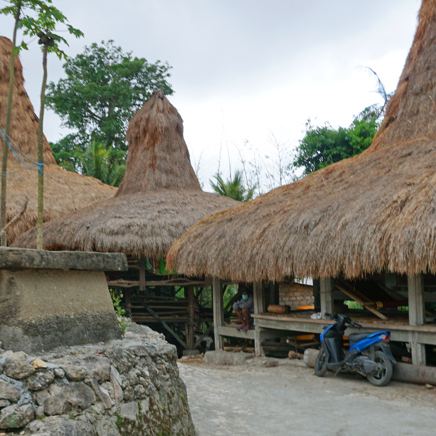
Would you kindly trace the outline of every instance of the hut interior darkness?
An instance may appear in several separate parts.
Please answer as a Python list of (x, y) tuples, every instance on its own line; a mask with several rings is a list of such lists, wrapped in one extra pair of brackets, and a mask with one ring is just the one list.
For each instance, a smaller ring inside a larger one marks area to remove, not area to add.
[[(369, 331), (389, 326), (392, 333), (391, 340), (409, 345), (414, 365), (426, 365), (426, 351), (436, 346), (436, 327), (432, 313), (426, 318), (426, 310), (431, 312), (436, 290), (436, 98), (435, 74), (436, 58), (436, 0), (423, 0), (419, 13), (417, 30), (395, 93), (388, 104), (384, 120), (371, 146), (362, 154), (329, 166), (289, 185), (278, 188), (250, 202), (206, 218), (195, 225), (172, 246), (167, 258), (168, 266), (189, 275), (206, 275), (224, 280), (256, 282), (255, 290), (261, 288), (261, 282), (279, 281), (286, 277), (312, 277), (319, 280), (319, 290), (315, 296), (322, 314), (333, 311), (335, 298), (359, 301), (371, 320), (363, 325)], [(260, 314), (266, 309), (260, 304), (255, 319), (255, 337), (263, 331), (303, 331), (319, 333), (327, 321), (288, 315)], [(406, 307), (408, 316), (402, 320), (403, 311), (397, 308)], [(385, 300), (383, 308), (377, 308), (377, 301)], [(261, 295), (254, 297), (261, 303)]]
[[(113, 187), (104, 184), (95, 178), (84, 176), (64, 170), (58, 166), (53, 156), (47, 140), (44, 135), (44, 175), (45, 181), (44, 204), (44, 222), (61, 217), (65, 214), (79, 209), (91, 204), (114, 196), (117, 190)], [(27, 160), (17, 150), (15, 154), (9, 149), (8, 158), (7, 191), (7, 218), (8, 222), (18, 215), (26, 200), (26, 196), (30, 199), (24, 214), (7, 229), (7, 237), (9, 245), (21, 234), (34, 227), (37, 219), (37, 170), (29, 169), (18, 160), (17, 155), (28, 165), (36, 168), (36, 165)], [(18, 56), (16, 56), (11, 121), (11, 139), (24, 154), (35, 162), (37, 161), (37, 135), (38, 119), (24, 87), (23, 69)], [(11, 41), (5, 37), (0, 37), (0, 124), (5, 129), (6, 112), (9, 83), (10, 54), (12, 47)], [(5, 142), (0, 138), (0, 154)]]
[[(165, 258), (172, 243), (182, 236), (190, 226), (208, 215), (239, 204), (230, 198), (203, 191), (191, 165), (188, 150), (183, 137), (183, 121), (176, 109), (161, 92), (156, 92), (131, 119), (127, 133), (128, 151), (125, 176), (114, 198), (97, 203), (44, 225), (43, 232), (44, 248), (48, 250), (75, 250), (125, 253), (128, 257), (129, 269), (126, 273), (108, 274), (109, 287), (123, 292), (125, 309), (135, 322), (153, 325), (153, 329), (163, 331), (169, 340), (182, 348), (191, 350), (197, 347), (193, 336), (210, 332), (212, 320), (210, 302), (211, 298), (207, 297), (207, 282), (200, 276), (189, 277), (166, 270)], [(33, 229), (15, 241), (14, 246), (29, 248), (35, 247), (37, 230)]]

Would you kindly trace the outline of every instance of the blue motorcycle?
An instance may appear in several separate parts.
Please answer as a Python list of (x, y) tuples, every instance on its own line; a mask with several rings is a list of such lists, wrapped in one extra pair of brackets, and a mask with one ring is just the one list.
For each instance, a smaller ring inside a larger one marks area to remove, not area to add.
[(348, 317), (341, 314), (328, 314), (324, 314), (337, 322), (331, 325), (327, 326), (321, 335), (321, 348), (317, 357), (315, 365), (315, 374), (320, 377), (324, 376), (327, 370), (335, 371), (335, 375), (341, 371), (358, 373), (367, 378), (369, 382), (376, 386), (384, 386), (388, 384), (392, 378), (393, 366), (396, 362), (391, 352), (389, 344), (390, 336), (390, 331), (385, 330), (374, 333), (353, 333), (348, 336), (349, 344), (349, 351), (344, 355), (343, 348), (343, 338), (345, 330), (349, 326), (361, 329), (360, 325), (352, 320)]

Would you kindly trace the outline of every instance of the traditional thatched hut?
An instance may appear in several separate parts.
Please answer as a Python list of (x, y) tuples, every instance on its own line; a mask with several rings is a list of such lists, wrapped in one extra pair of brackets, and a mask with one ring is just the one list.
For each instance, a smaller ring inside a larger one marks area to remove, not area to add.
[[(44, 221), (48, 221), (97, 201), (112, 197), (116, 194), (116, 188), (105, 185), (96, 179), (69, 172), (62, 169), (57, 165), (47, 141), (44, 136), (45, 187), (44, 200)], [(9, 150), (8, 159), (8, 166), (7, 187), (7, 219), (9, 220), (19, 213), (27, 196), (31, 199), (25, 213), (20, 220), (8, 228), (8, 242), (10, 243), (19, 235), (34, 227), (37, 219), (37, 171), (27, 169)], [(16, 55), (15, 60), (15, 87), (13, 97), (13, 104), (11, 126), (11, 138), (24, 154), (37, 162), (37, 131), (38, 119), (24, 87), (24, 81), (21, 62)], [(4, 127), (5, 123), (9, 78), (10, 52), (12, 47), (11, 40), (0, 36), (0, 124)], [(0, 141), (0, 150), (4, 142)]]
[[(176, 109), (166, 98), (157, 91), (134, 116), (130, 122), (127, 137), (129, 145), (126, 174), (114, 198), (97, 203), (44, 225), (44, 248), (52, 250), (70, 250), (120, 252), (138, 258), (164, 259), (172, 243), (182, 236), (190, 226), (212, 213), (234, 206), (239, 203), (229, 198), (202, 191), (199, 182), (190, 163), (189, 153), (183, 137), (183, 121)], [(36, 245), (36, 230), (34, 229), (18, 239), (14, 245), (31, 248)]]
[[(436, 72), (436, 0), (423, 0), (419, 15), (419, 24), (396, 91), (389, 103), (384, 121), (370, 148), (360, 155), (340, 162), (318, 171), (297, 182), (279, 188), (250, 202), (206, 218), (195, 225), (178, 241), (172, 246), (167, 259), (170, 267), (189, 275), (201, 274), (239, 281), (280, 280), (285, 276), (322, 278), (321, 298), (332, 292), (332, 277), (355, 279), (386, 271), (409, 276), (409, 307), (412, 311), (411, 288), (422, 295), (423, 283), (421, 273), (436, 274), (436, 92), (434, 76)], [(418, 304), (412, 324), (423, 324), (423, 303), (413, 301), (413, 311)], [(421, 338), (417, 343), (436, 343), (434, 334), (431, 340)], [(324, 302), (324, 309), (332, 309), (331, 299)]]
[[(190, 162), (189, 153), (183, 137), (183, 121), (176, 109), (160, 92), (156, 92), (135, 115), (130, 122), (127, 137), (129, 145), (126, 173), (115, 197), (95, 204), (44, 225), (44, 248), (52, 250), (72, 250), (121, 252), (127, 255), (131, 266), (130, 275), (117, 278), (111, 277), (110, 286), (123, 287), (126, 291), (139, 288), (134, 298), (141, 298), (137, 302), (140, 307), (146, 309), (149, 313), (142, 311), (133, 317), (137, 322), (156, 319), (161, 322), (190, 322), (191, 329), (194, 311), (193, 288), (189, 292), (189, 315), (173, 309), (184, 302), (175, 299), (173, 291), (162, 296), (154, 292), (156, 298), (174, 298), (169, 301), (171, 308), (161, 317), (156, 317), (145, 287), (159, 285), (204, 286), (204, 280), (190, 280), (176, 276), (159, 276), (155, 275), (157, 261), (165, 259), (171, 244), (183, 235), (190, 226), (212, 213), (234, 206), (239, 203), (229, 198), (202, 191)], [(16, 240), (14, 245), (22, 247), (34, 247), (36, 243), (36, 231), (32, 230)], [(126, 302), (127, 310), (131, 308), (129, 292), (125, 292), (128, 298)], [(193, 349), (193, 334), (191, 334), (189, 348)], [(179, 336), (170, 328), (171, 333), (182, 343)], [(163, 301), (156, 307), (162, 309)]]

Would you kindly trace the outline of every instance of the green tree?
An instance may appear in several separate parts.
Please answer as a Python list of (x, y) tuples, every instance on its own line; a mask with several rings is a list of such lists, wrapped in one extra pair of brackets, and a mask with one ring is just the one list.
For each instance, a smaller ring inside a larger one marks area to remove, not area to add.
[(353, 156), (362, 152), (371, 145), (373, 138), (379, 127), (379, 123), (375, 118), (361, 119), (356, 118), (348, 128), (339, 127), (337, 130), (328, 124), (321, 126), (313, 126), (309, 119), (306, 124), (306, 131), (304, 136), (296, 150), (296, 156), (294, 162), (294, 166), (303, 168), (305, 175), (339, 161)]
[(156, 89), (162, 89), (165, 95), (170, 95), (174, 92), (167, 80), (170, 76), (169, 71), (171, 67), (166, 63), (157, 62), (153, 64), (142, 58), (133, 57), (130, 52), (124, 53), (121, 47), (116, 47), (112, 41), (102, 42), (100, 46), (94, 43), (90, 46), (86, 47), (83, 53), (67, 60), (63, 67), (67, 77), (56, 84), (52, 82), (48, 86), (47, 103), (50, 108), (61, 117), (63, 126), (72, 129), (73, 133), (68, 136), (68, 141), (79, 147), (83, 150), (93, 141), (104, 144), (106, 149), (112, 148), (120, 150), (127, 150), (125, 136), (129, 121), (133, 115), (151, 95)]
[(106, 149), (104, 145), (93, 140), (83, 154), (79, 148), (77, 154), (81, 169), (81, 174), (94, 177), (111, 186), (119, 186), (126, 170), (125, 159), (124, 157), (126, 152), (122, 151), (118, 151), (116, 159), (111, 156), (117, 152), (113, 148)]
[(43, 204), (44, 182), (43, 132), (43, 123), (45, 107), (45, 95), (47, 80), (47, 57), (48, 53), (55, 53), (59, 59), (67, 58), (65, 52), (60, 49), (60, 43), (67, 43), (66, 39), (54, 33), (55, 29), (58, 24), (66, 24), (68, 32), (76, 37), (80, 37), (84, 34), (79, 30), (66, 23), (68, 19), (57, 8), (45, 5), (41, 5), (36, 17), (29, 16), (20, 21), (24, 29), (24, 34), (31, 36), (39, 36), (38, 44), (42, 45), (43, 59), (43, 78), (40, 97), (40, 113), (38, 123), (37, 144), (38, 142), (38, 204), (37, 227), (37, 249), (43, 249), (43, 234), (42, 230), (43, 222)]
[(83, 151), (79, 146), (73, 147), (75, 143), (68, 141), (68, 137), (54, 144), (50, 143), (53, 154), (57, 162), (63, 169), (96, 178), (109, 185), (114, 186), (119, 186), (125, 173), (126, 167), (126, 158), (127, 152), (110, 148), (105, 148), (104, 144), (94, 141)]
[(366, 108), (356, 117), (348, 128), (341, 127), (334, 129), (328, 122), (323, 126), (313, 126), (310, 120), (306, 121), (305, 131), (305, 135), (298, 145), (293, 165), (304, 170), (303, 175), (305, 175), (339, 161), (353, 156), (362, 152), (370, 146), (375, 135), (382, 121), (388, 101), (392, 95), (387, 93), (379, 77), (375, 71), (370, 68), (366, 67), (369, 72), (376, 77), (377, 85), (376, 93), (380, 95), (383, 100), (383, 104), (374, 104)]
[(215, 181), (210, 180), (210, 184), (214, 191), (220, 195), (226, 196), (238, 201), (246, 202), (252, 199), (255, 191), (255, 186), (247, 190), (243, 185), (243, 176), (241, 171), (237, 170), (233, 178), (231, 178), (226, 181), (225, 182), (222, 177), (219, 172), (214, 177)]

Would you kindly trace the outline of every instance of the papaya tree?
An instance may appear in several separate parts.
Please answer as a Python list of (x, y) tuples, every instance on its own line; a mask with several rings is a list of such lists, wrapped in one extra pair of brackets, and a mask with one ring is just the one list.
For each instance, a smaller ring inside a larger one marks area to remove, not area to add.
[[(28, 46), (24, 41), (17, 45), (17, 37), (18, 29), (24, 28), (24, 33), (28, 35), (36, 35), (44, 29), (53, 29), (57, 23), (65, 23), (67, 18), (56, 8), (51, 5), (53, 0), (7, 0), (8, 5), (0, 10), (0, 14), (14, 17), (14, 24), (12, 40), (12, 47), (9, 72), (9, 85), (6, 112), (5, 129), (6, 137), (10, 137), (13, 92), (14, 88), (15, 62), (15, 57), (23, 49), (27, 50)], [(2, 158), (0, 208), (0, 231), (6, 227), (7, 216), (6, 212), (7, 208), (6, 198), (7, 186), (7, 170), (8, 146), (5, 140), (3, 144)], [(6, 246), (7, 242), (5, 232), (1, 232), (0, 245)], [(81, 32), (68, 25), (68, 30), (76, 36), (82, 36)], [(59, 55), (61, 52), (58, 48), (52, 45), (53, 50)], [(32, 17), (28, 14), (37, 14), (37, 18)], [(43, 171), (42, 165), (39, 165), (41, 171)], [(64, 39), (60, 37), (59, 41)]]
[[(27, 11), (31, 10), (35, 11), (37, 8), (41, 7), (44, 2), (39, 0), (8, 0), (9, 5), (0, 10), (0, 14), (5, 15), (11, 15), (14, 19), (14, 25), (12, 39), (12, 49), (10, 57), (9, 78), (9, 85), (6, 112), (5, 129), (6, 137), (10, 136), (13, 89), (14, 91), (15, 57), (21, 49), (27, 49), (27, 46), (24, 42), (17, 46), (17, 33), (21, 20), (26, 17)], [(7, 217), (6, 214), (7, 170), (8, 144), (3, 141), (1, 183), (0, 210), (0, 229), (5, 229)], [(1, 232), (0, 245), (4, 246), (7, 244), (6, 237), (6, 232)], [(47, 3), (51, 3), (51, 0), (47, 0)]]
[(38, 42), (42, 47), (43, 58), (42, 62), (43, 66), (43, 78), (40, 97), (40, 112), (38, 124), (37, 142), (38, 146), (38, 204), (37, 227), (37, 249), (43, 249), (43, 233), (42, 231), (43, 221), (44, 166), (43, 147), (43, 125), (45, 106), (45, 94), (47, 82), (47, 59), (48, 53), (55, 53), (59, 59), (67, 58), (66, 54), (60, 47), (61, 43), (68, 44), (65, 38), (56, 34), (56, 26), (59, 24), (66, 24), (68, 32), (76, 37), (82, 37), (84, 33), (68, 24), (65, 15), (53, 6), (41, 5), (36, 17), (27, 17), (21, 21), (24, 30), (24, 34), (30, 36), (36, 36), (39, 38)]

